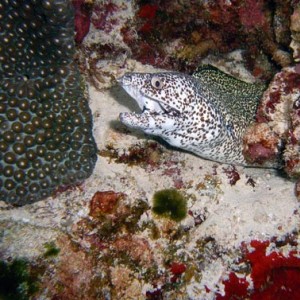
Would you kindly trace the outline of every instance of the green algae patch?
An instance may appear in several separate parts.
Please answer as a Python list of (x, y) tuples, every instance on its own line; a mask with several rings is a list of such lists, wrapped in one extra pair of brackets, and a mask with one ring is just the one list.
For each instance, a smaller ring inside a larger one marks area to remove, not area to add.
[(44, 248), (45, 246), (46, 252), (45, 250), (44, 256), (45, 258), (57, 256), (59, 254), (60, 250), (61, 249), (57, 248), (54, 242), (48, 242), (50, 243), (45, 243)]
[(174, 189), (165, 189), (156, 192), (153, 197), (153, 204), (152, 211), (156, 214), (160, 216), (169, 218), (177, 222), (182, 220), (186, 217), (187, 213), (187, 200), (178, 190)]
[(22, 259), (16, 259), (11, 262), (0, 261), (0, 299), (11, 300), (16, 300), (14, 299), (23, 300), (30, 299), (30, 297), (38, 291), (39, 283), (38, 278), (38, 274), (34, 274), (33, 270), (27, 261)]

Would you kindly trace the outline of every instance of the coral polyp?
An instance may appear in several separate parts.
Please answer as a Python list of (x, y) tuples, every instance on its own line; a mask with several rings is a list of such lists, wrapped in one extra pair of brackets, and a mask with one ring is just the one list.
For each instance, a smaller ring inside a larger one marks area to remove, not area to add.
[(90, 110), (84, 94), (84, 86), (78, 70), (73, 60), (75, 50), (74, 43), (74, 16), (70, 1), (59, 0), (7, 1), (0, 1), (0, 26), (1, 30), (0, 41), (0, 151), (0, 200), (19, 205), (30, 203), (48, 196), (60, 185), (70, 185), (80, 182), (91, 174), (97, 158), (96, 153), (96, 147), (92, 134), (92, 119)]

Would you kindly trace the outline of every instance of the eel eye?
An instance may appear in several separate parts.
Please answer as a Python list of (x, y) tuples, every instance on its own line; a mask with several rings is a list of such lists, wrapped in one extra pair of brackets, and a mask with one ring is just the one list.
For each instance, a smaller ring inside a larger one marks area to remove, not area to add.
[(164, 83), (162, 79), (156, 76), (153, 76), (151, 80), (151, 85), (156, 89), (162, 89), (163, 87), (163, 83)]

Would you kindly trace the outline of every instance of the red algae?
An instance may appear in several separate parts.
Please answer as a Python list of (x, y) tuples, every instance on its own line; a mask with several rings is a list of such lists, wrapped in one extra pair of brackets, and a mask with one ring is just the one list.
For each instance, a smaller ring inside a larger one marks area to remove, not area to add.
[(75, 18), (74, 22), (76, 35), (75, 34), (75, 39), (76, 43), (80, 44), (89, 31), (90, 27), (91, 20), (92, 6), (91, 4), (84, 0), (72, 0), (72, 2), (75, 12)]
[[(273, 58), (277, 64), (286, 66), (290, 61), (288, 52), (283, 51), (274, 37), (272, 15), (276, 14), (280, 15), (280, 24), (282, 28), (286, 29), (289, 22), (289, 4), (284, 7), (276, 3), (273, 8), (264, 0), (257, 1), (253, 0), (246, 0), (242, 1), (216, 1), (183, 3), (176, 1), (155, 1), (145, 4), (141, 1), (136, 2), (138, 7), (133, 24), (138, 34), (135, 39), (135, 43), (128, 44), (135, 59), (144, 58), (143, 63), (149, 63), (142, 54), (141, 44), (147, 43), (151, 49), (156, 49), (155, 56), (151, 61), (155, 66), (174, 69), (181, 71), (191, 71), (197, 67), (200, 60), (208, 54), (216, 52), (225, 53), (237, 49), (245, 48), (253, 64), (262, 51), (268, 56)], [(170, 47), (167, 54), (164, 46), (171, 45), (176, 40), (180, 42), (180, 47)], [(265, 74), (269, 72), (264, 66), (260, 66), (260, 74)], [(289, 47), (289, 39), (281, 39), (285, 47)], [(192, 37), (196, 35), (200, 37), (197, 41)]]
[(299, 179), (295, 185), (295, 194), (298, 200), (300, 200), (300, 181)]
[(289, 299), (299, 299), (300, 295), (300, 260), (296, 251), (290, 251), (287, 257), (279, 252), (273, 252), (266, 256), (266, 249), (268, 245), (268, 242), (252, 241), (250, 245), (256, 249), (254, 251), (247, 254), (247, 258), (251, 263), (252, 269), (251, 276), (253, 280), (255, 292), (253, 294), (253, 299)]
[(182, 263), (177, 262), (173, 262), (170, 267), (170, 271), (171, 271), (173, 275), (180, 275), (185, 272), (186, 268), (186, 266)]
[[(248, 57), (251, 73), (269, 80), (275, 69), (275, 64), (285, 66), (291, 64), (290, 55), (285, 49), (289, 48), (290, 38), (281, 38), (277, 40), (274, 34), (274, 26), (279, 23), (278, 29), (280, 37), (290, 36), (289, 25), (292, 12), (292, 5), (289, 0), (285, 6), (277, 1), (270, 6), (267, 0), (219, 1), (193, 1), (185, 3), (178, 1), (136, 1), (132, 4), (124, 3), (118, 5), (111, 1), (103, 1), (73, 0), (76, 13), (75, 23), (77, 43), (81, 43), (89, 30), (91, 22), (94, 26), (93, 30), (108, 34), (114, 29), (117, 36), (119, 33), (127, 47), (116, 42), (115, 46), (120, 47), (127, 56), (143, 63), (178, 71), (191, 72), (199, 66), (199, 61), (209, 54), (227, 53), (237, 49), (245, 49), (244, 53)], [(93, 44), (85, 45), (79, 50), (89, 52), (91, 46), (97, 44), (93, 52), (93, 57), (103, 57), (102, 42), (93, 41)], [(258, 58), (263, 56), (268, 60), (276, 62), (267, 64), (256, 64)], [(134, 15), (126, 14), (130, 10), (134, 11)], [(84, 56), (91, 60), (89, 53)], [(120, 11), (124, 11), (124, 15), (120, 16)]]
[(171, 282), (173, 283), (177, 282), (180, 277), (186, 270), (186, 265), (182, 263), (177, 262), (173, 262), (170, 267), (170, 270), (173, 275), (171, 278)]
[(218, 294), (216, 298), (217, 300), (242, 299), (248, 298), (256, 300), (263, 299), (273, 300), (288, 299), (299, 299), (300, 295), (300, 266), (299, 251), (292, 250), (286, 255), (279, 251), (274, 251), (270, 253), (267, 253), (267, 249), (270, 245), (270, 241), (263, 241), (253, 240), (250, 244), (251, 250), (246, 249), (245, 257), (241, 260), (251, 265), (251, 272), (250, 276), (254, 286), (252, 288), (246, 276), (248, 274), (240, 274), (238, 277), (236, 273), (231, 272), (228, 279), (223, 282), (225, 289), (225, 296)]
[(158, 5), (155, 5), (147, 4), (143, 6), (142, 6), (139, 11), (137, 15), (139, 15), (137, 16), (146, 20), (146, 21), (143, 25), (139, 30), (143, 33), (149, 33), (153, 28), (153, 24), (152, 20), (155, 18), (157, 10), (158, 10)]
[(244, 149), (243, 153), (248, 162), (253, 164), (257, 164), (262, 165), (267, 162), (276, 160), (276, 158), (279, 152), (280, 138), (267, 126), (263, 123), (261, 123), (249, 128), (244, 139)]
[(257, 122), (252, 125), (248, 128), (244, 137), (244, 149), (243, 153), (248, 162), (265, 166), (276, 166), (276, 162), (283, 162), (283, 166), (286, 173), (291, 177), (300, 177), (300, 137), (299, 133), (300, 123), (300, 113), (298, 99), (298, 95), (300, 91), (300, 75), (295, 67), (284, 68), (276, 75), (265, 92), (258, 108), (256, 118)]
[(278, 103), (280, 102), (281, 94), (279, 91), (274, 91), (276, 92), (271, 92), (269, 97), (269, 101), (267, 101), (266, 106), (266, 110), (267, 114), (271, 114), (275, 112), (275, 108)]
[(90, 203), (90, 210), (89, 214), (94, 217), (96, 217), (104, 213), (112, 213), (117, 203), (120, 199), (123, 199), (125, 195), (122, 193), (117, 193), (113, 191), (105, 191), (101, 192), (99, 191), (94, 194), (94, 195)]
[(246, 27), (246, 29), (250, 30), (254, 28), (259, 28), (263, 27), (268, 24), (267, 23), (267, 19), (264, 13), (263, 8), (264, 1), (260, 0), (259, 1), (255, 0), (247, 0), (239, 7), (238, 12), (240, 19), (242, 25)]
[(142, 6), (139, 11), (138, 14), (139, 17), (147, 19), (154, 19), (155, 16), (158, 9), (158, 5), (155, 5), (147, 4), (143, 6)]
[(95, 27), (96, 29), (103, 30), (107, 32), (110, 32), (115, 24), (118, 22), (116, 18), (113, 17), (114, 12), (115, 12), (119, 9), (117, 5), (109, 1), (108, 3), (98, 4), (100, 5), (95, 5), (94, 9), (94, 13), (91, 21)]
[(245, 278), (240, 278), (234, 273), (230, 273), (227, 281), (223, 282), (225, 285), (225, 294), (224, 296), (218, 295), (216, 296), (216, 300), (229, 300), (234, 299), (236, 300), (241, 299), (245, 299), (248, 293), (247, 290), (249, 284)]
[(270, 159), (271, 158), (276, 158), (276, 151), (275, 151), (271, 148), (269, 148), (259, 143), (256, 143), (248, 145), (248, 154), (251, 159), (253, 163), (263, 164), (265, 161)]
[(235, 167), (236, 166), (229, 166), (225, 168), (223, 168), (224, 173), (226, 174), (228, 179), (229, 179), (229, 183), (231, 186), (235, 185), (238, 180), (240, 180), (240, 176)]

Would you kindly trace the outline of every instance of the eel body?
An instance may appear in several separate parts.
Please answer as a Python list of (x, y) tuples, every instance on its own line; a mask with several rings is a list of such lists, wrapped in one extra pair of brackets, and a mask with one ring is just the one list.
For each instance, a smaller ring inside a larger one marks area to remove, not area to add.
[(246, 83), (224, 73), (212, 66), (202, 66), (192, 76), (174, 72), (152, 73), (127, 73), (118, 80), (120, 84), (129, 95), (134, 98), (142, 111), (141, 113), (120, 113), (120, 121), (129, 127), (141, 130), (145, 133), (161, 137), (171, 145), (193, 153), (203, 158), (223, 163), (242, 165), (248, 165), (242, 154), (242, 140), (245, 130), (254, 120), (258, 104), (265, 88), (263, 85)]

